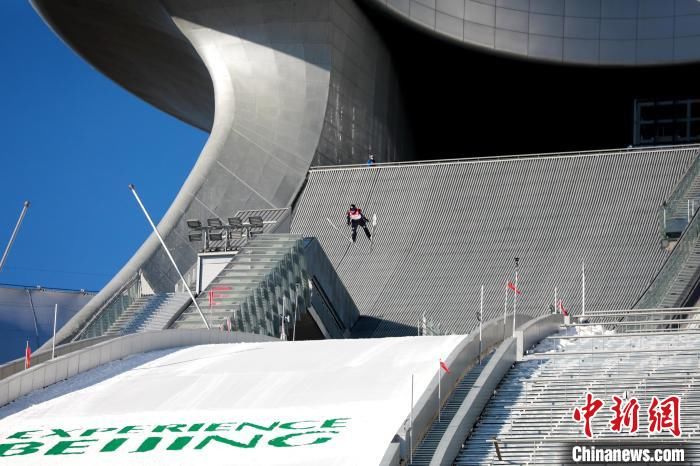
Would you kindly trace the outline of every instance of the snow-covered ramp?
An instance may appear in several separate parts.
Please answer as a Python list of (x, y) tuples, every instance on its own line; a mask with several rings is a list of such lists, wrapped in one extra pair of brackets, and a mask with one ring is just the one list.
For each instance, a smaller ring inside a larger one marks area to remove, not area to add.
[[(15, 401), (24, 407), (18, 411), (12, 404), (0, 409), (0, 462), (9, 465), (96, 465), (197, 464), (218, 465), (283, 464), (316, 465), (378, 465), (393, 437), (408, 415), (411, 393), (411, 374), (415, 375), (416, 400), (434, 382), (438, 360), (447, 358), (464, 336), (392, 338), (369, 340), (335, 340), (283, 343), (247, 343), (198, 346), (143, 356), (143, 364), (135, 364), (132, 358), (98, 368)], [(55, 392), (47, 397), (47, 389)]]

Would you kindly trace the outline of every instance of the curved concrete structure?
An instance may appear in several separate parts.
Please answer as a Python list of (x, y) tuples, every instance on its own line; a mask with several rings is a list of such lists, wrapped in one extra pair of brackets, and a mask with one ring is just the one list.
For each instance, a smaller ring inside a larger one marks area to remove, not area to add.
[[(628, 65), (679, 63), (700, 60), (700, 2), (689, 0), (352, 0), (29, 0), (56, 33), (96, 68), (141, 98), (192, 125), (211, 132), (211, 136), (176, 199), (158, 226), (181, 269), (189, 269), (197, 253), (187, 239), (186, 218), (228, 217), (240, 210), (286, 208), (300, 192), (310, 166), (365, 162), (368, 152), (376, 153), (381, 163), (413, 158), (410, 131), (391, 54), (380, 35), (381, 22), (373, 23), (359, 3), (385, 8), (404, 19), (462, 43), (530, 59), (579, 64)], [(58, 335), (65, 340), (139, 271), (156, 292), (171, 292), (178, 278), (154, 237), (150, 237), (120, 272)], [(415, 66), (420, 66), (420, 49), (416, 51)]]
[[(332, 164), (365, 161), (370, 150), (388, 162), (411, 156), (398, 89), (387, 48), (355, 3), (347, 0), (263, 1), (221, 0), (202, 2), (183, 0), (79, 0), (32, 0), (37, 10), (66, 42), (103, 72), (140, 97), (191, 124), (211, 132), (211, 136), (181, 190), (159, 226), (178, 264), (186, 270), (195, 262), (196, 250), (187, 240), (186, 218), (230, 217), (239, 210), (287, 207), (301, 188), (310, 164)], [(152, 235), (119, 273), (85, 309), (58, 335), (64, 340), (140, 269), (156, 292), (172, 291), (178, 277)]]
[(563, 63), (599, 65), (651, 65), (695, 62), (700, 59), (700, 3), (695, 0), (367, 0), (371, 3), (379, 5), (396, 16), (453, 41), (496, 52), (532, 59)]

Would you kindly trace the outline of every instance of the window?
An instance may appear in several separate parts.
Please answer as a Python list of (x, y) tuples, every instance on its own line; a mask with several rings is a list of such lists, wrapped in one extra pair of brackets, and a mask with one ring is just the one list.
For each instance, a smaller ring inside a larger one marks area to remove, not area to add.
[(700, 99), (687, 99), (664, 99), (654, 100), (636, 99), (635, 104), (634, 133), (634, 145), (681, 144), (700, 142)]

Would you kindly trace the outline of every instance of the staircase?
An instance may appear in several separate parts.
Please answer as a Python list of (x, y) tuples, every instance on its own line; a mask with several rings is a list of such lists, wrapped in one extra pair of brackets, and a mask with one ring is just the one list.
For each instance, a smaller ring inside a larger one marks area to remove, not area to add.
[(686, 301), (692, 294), (700, 276), (700, 215), (696, 214), (691, 221), (660, 270), (647, 289), (634, 306), (638, 309), (663, 308), (672, 308), (684, 306)]
[(177, 313), (190, 302), (189, 293), (166, 293), (158, 296), (150, 301), (125, 327), (122, 332), (123, 334), (150, 331), (163, 330)]
[(164, 329), (170, 321), (189, 301), (189, 295), (186, 293), (160, 293), (162, 294), (147, 295), (135, 300), (110, 327), (104, 335), (115, 336), (140, 332)]
[(697, 157), (662, 209), (664, 239), (678, 239), (664, 264), (643, 294), (633, 306), (638, 309), (661, 308), (671, 308), (683, 306), (685, 302), (693, 292), (700, 273), (700, 216), (696, 215), (700, 205), (700, 157)]
[(665, 308), (669, 308), (685, 306), (685, 302), (693, 291), (693, 287), (700, 277), (700, 242), (696, 236), (688, 253), (687, 251), (684, 263), (674, 278), (660, 302), (658, 307)]
[(447, 428), (461, 405), (491, 357), (493, 353), (482, 359), (481, 365), (474, 366), (460, 381), (447, 402), (443, 406), (440, 412), (440, 421), (435, 420), (422, 440), (413, 453), (413, 459), (411, 465), (429, 465), (433, 457), (435, 451)]
[(109, 327), (103, 335), (108, 336), (117, 336), (122, 334), (121, 329), (128, 324), (141, 309), (149, 303), (151, 299), (153, 299), (155, 295), (144, 295), (134, 300)]
[[(305, 269), (302, 236), (278, 234), (262, 234), (247, 242), (230, 262), (197, 298), (197, 303), (212, 328), (226, 327), (229, 321), (233, 330), (263, 334), (280, 337), (281, 317), (282, 312), (291, 319), (295, 314), (298, 319), (306, 312), (309, 295), (308, 277)], [(183, 312), (170, 327), (175, 329), (204, 328), (204, 322), (193, 304)]]
[(694, 215), (700, 208), (700, 157), (697, 157), (688, 169), (684, 176), (677, 185), (670, 197), (665, 202), (661, 209), (662, 224), (664, 237), (668, 239), (675, 239), (681, 236), (685, 228), (687, 228)]

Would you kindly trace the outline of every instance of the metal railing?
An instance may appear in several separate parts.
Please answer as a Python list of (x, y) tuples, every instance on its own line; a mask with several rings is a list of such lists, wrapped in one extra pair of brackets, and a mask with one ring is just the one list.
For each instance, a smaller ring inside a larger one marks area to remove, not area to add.
[(700, 193), (696, 193), (692, 192), (693, 184), (700, 174), (700, 157), (696, 157), (668, 199), (665, 200), (658, 210), (658, 216), (662, 229), (662, 236), (666, 239), (675, 239), (681, 236), (682, 232), (690, 223), (695, 214), (700, 207)]
[[(690, 253), (694, 248), (700, 233), (700, 217), (696, 212), (688, 226), (682, 234), (679, 240), (661, 268), (648, 287), (634, 305), (633, 308), (638, 309), (653, 308), (660, 307), (662, 300), (666, 295), (670, 286), (675, 282), (676, 278), (690, 257)], [(677, 306), (683, 303), (676, 303)]]
[[(231, 325), (234, 330), (277, 337), (281, 337), (282, 319), (294, 327), (294, 319), (299, 320), (305, 315), (310, 298), (309, 280), (303, 252), (303, 239), (293, 235), (261, 235), (247, 244), (196, 299), (214, 327)], [(193, 312), (190, 306), (173, 323), (172, 328), (189, 328), (200, 325), (198, 320), (192, 318)], [(284, 331), (290, 333), (288, 326)]]
[(365, 163), (338, 165), (322, 165), (309, 167), (311, 171), (327, 171), (349, 169), (367, 169), (400, 166), (422, 165), (429, 164), (451, 164), (471, 162), (478, 162), (501, 161), (525, 159), (550, 158), (591, 157), (601, 156), (613, 154), (623, 154), (633, 152), (653, 153), (674, 150), (693, 149), (700, 150), (700, 145), (696, 144), (690, 144), (686, 145), (678, 145), (646, 147), (637, 147), (583, 151), (540, 153), (515, 154), (492, 156), (477, 156), (433, 159), (431, 160), (413, 160), (377, 163), (369, 166)]
[(75, 341), (102, 336), (109, 328), (134, 301), (141, 297), (141, 275), (138, 271), (134, 276), (126, 282), (114, 296), (101, 307), (71, 341)]
[(446, 334), (441, 330), (440, 322), (434, 322), (431, 317), (429, 320), (424, 312), (419, 319), (418, 330), (418, 336), (440, 336)]

